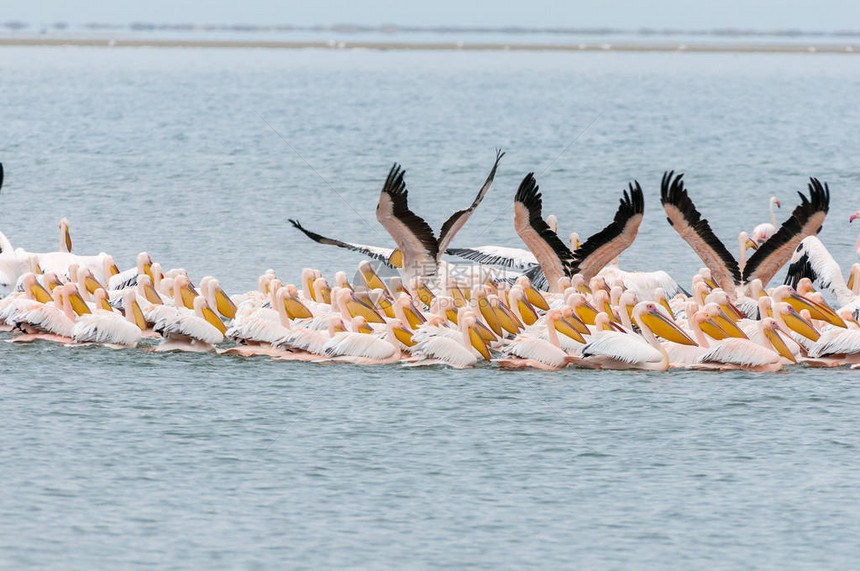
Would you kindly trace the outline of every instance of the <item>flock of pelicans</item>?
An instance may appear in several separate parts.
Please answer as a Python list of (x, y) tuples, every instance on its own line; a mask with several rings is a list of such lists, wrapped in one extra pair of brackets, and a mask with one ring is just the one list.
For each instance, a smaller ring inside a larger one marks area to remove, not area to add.
[[(514, 198), (514, 227), (528, 249), (494, 246), (450, 248), (451, 242), (489, 191), (503, 154), (500, 150), (490, 173), (471, 205), (451, 215), (436, 236), (428, 224), (408, 208), (404, 172), (396, 163), (384, 183), (375, 213), (397, 246), (391, 249), (329, 239), (290, 221), (315, 242), (354, 250), (398, 271), (398, 276), (383, 280), (368, 260), (361, 261), (355, 284), (341, 271), (330, 282), (313, 269), (303, 269), (299, 286), (282, 283), (272, 269), (260, 275), (257, 290), (230, 296), (213, 276), (203, 277), (195, 287), (183, 269), (165, 270), (142, 252), (135, 267), (120, 272), (110, 255), (83, 256), (73, 253), (68, 221), (61, 219), (59, 248), (56, 252), (34, 253), (15, 248), (0, 232), (0, 284), (12, 292), (0, 299), (0, 330), (10, 332), (12, 344), (43, 340), (65, 344), (97, 344), (115, 348), (139, 346), (145, 338), (150, 351), (204, 351), (287, 360), (470, 367), (485, 361), (502, 368), (560, 369), (566, 367), (665, 370), (676, 367), (773, 371), (802, 362), (812, 366), (860, 365), (860, 264), (853, 265), (848, 280), (817, 237), (829, 209), (829, 187), (813, 178), (790, 217), (778, 226), (773, 209), (782, 205), (771, 197), (770, 221), (738, 236), (738, 259), (720, 241), (690, 199), (681, 174), (665, 173), (661, 187), (661, 202), (670, 224), (700, 257), (705, 267), (694, 276), (689, 293), (665, 272), (628, 272), (618, 267), (617, 256), (634, 242), (644, 211), (643, 191), (635, 180), (624, 192), (613, 221), (582, 243), (574, 233), (567, 243), (558, 236), (555, 215), (544, 218), (540, 192), (532, 172), (524, 178)], [(787, 284), (768, 287), (776, 272), (789, 262)], [(445, 254), (473, 261), (461, 266), (441, 259)], [(825, 291), (835, 302), (836, 310), (824, 298)]]

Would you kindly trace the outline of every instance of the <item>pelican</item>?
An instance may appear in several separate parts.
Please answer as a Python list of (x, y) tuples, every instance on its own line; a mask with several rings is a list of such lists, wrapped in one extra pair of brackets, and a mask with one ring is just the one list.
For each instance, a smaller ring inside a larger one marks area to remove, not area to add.
[(174, 279), (173, 290), (174, 304), (173, 313), (160, 319), (154, 326), (154, 330), (162, 335), (163, 339), (154, 351), (212, 351), (215, 345), (221, 343), (224, 339), (225, 327), (208, 305), (202, 296), (193, 297), (193, 310), (185, 309), (183, 302), (183, 290), (190, 287), (189, 279), (183, 275), (177, 275)]
[(637, 304), (633, 311), (633, 319), (640, 325), (641, 336), (614, 330), (596, 332), (582, 351), (582, 358), (574, 362), (577, 366), (589, 368), (620, 369), (641, 369), (659, 371), (668, 371), (670, 361), (666, 348), (656, 339), (655, 334), (671, 341), (687, 345), (697, 345), (693, 340), (659, 309), (658, 305), (653, 302), (645, 301)]
[(25, 335), (15, 338), (12, 342), (26, 342), (39, 339), (63, 343), (69, 343), (72, 339), (73, 328), (78, 317), (91, 312), (77, 292), (77, 288), (73, 283), (56, 287), (53, 293), (51, 302), (34, 304), (26, 311), (16, 318), (16, 326), (25, 331)]
[(271, 308), (261, 306), (225, 331), (225, 337), (239, 343), (240, 346), (220, 351), (223, 354), (236, 354), (244, 356), (259, 355), (265, 355), (274, 356), (279, 355), (284, 351), (274, 347), (275, 343), (291, 333), (291, 325), (287, 314), (286, 299), (290, 295), (287, 287), (279, 287), (277, 291), (273, 290), (271, 294)]
[(67, 218), (62, 218), (59, 222), (58, 226), (60, 230), (60, 239), (58, 252), (65, 253), (71, 253), (72, 249), (72, 242), (70, 234), (70, 224)]
[(745, 369), (763, 372), (774, 372), (780, 370), (783, 366), (781, 357), (796, 364), (796, 360), (778, 333), (780, 329), (779, 324), (772, 318), (765, 317), (758, 324), (765, 345), (761, 345), (748, 339), (730, 338), (714, 343), (699, 359), (697, 364), (691, 367), (698, 369)]
[(781, 208), (781, 204), (777, 197), (773, 196), (769, 200), (769, 208), (770, 222), (757, 225), (753, 230), (752, 234), (750, 237), (756, 248), (760, 246), (776, 233), (778, 226), (774, 211), (774, 204), (777, 208)]
[(580, 272), (587, 282), (631, 244), (636, 237), (644, 209), (644, 201), (641, 188), (636, 180), (629, 185), (629, 192), (625, 190), (613, 222), (589, 238), (573, 253), (542, 218), (542, 197), (533, 173), (529, 173), (520, 184), (514, 200), (514, 216), (515, 230), (540, 264), (527, 273), (537, 287), (543, 287), (544, 277), (548, 289), (553, 293), (563, 293), (559, 288), (559, 279), (565, 276), (570, 277)]
[[(411, 343), (412, 334), (399, 319), (392, 319), (386, 325), (386, 335), (381, 337), (371, 334), (354, 331), (347, 331), (336, 333), (323, 345), (322, 352), (335, 361), (344, 361), (356, 364), (368, 365), (391, 364), (399, 361), (401, 357), (400, 343)], [(361, 321), (361, 316), (353, 319)]]
[[(297, 220), (289, 219), (290, 223), (309, 238), (318, 243), (340, 247), (363, 254), (384, 264), (392, 269), (406, 268), (405, 274), (407, 285), (415, 275), (434, 276), (442, 254), (446, 252), (447, 248), (454, 236), (463, 226), (480, 203), (491, 186), (501, 159), (506, 154), (499, 149), (492, 169), (472, 204), (466, 209), (455, 212), (442, 226), (438, 240), (434, 236), (432, 231), (425, 221), (410, 211), (407, 205), (407, 192), (402, 179), (404, 173), (397, 164), (392, 167), (382, 191), (377, 208), (377, 218), (391, 235), (397, 245), (396, 249), (365, 245), (328, 238), (306, 229)], [(414, 262), (427, 265), (419, 270), (409, 268), (408, 264)], [(408, 254), (404, 251), (403, 247), (408, 247)]]
[(546, 340), (531, 332), (522, 333), (509, 342), (501, 351), (509, 357), (497, 361), (499, 368), (510, 369), (528, 367), (550, 370), (557, 370), (568, 366), (568, 354), (561, 348), (558, 336), (558, 331), (561, 327), (565, 334), (584, 343), (585, 339), (564, 318), (560, 309), (551, 309), (545, 314), (546, 324), (545, 330), (549, 340)]
[(478, 354), (489, 362), (491, 358), (489, 350), (481, 337), (474, 314), (468, 312), (457, 319), (461, 339), (457, 340), (442, 334), (424, 336), (412, 349), (413, 358), (409, 365), (446, 365), (455, 368), (465, 368), (473, 366), (478, 362)]
[(841, 313), (844, 309), (851, 313), (860, 310), (860, 295), (855, 294), (847, 285), (844, 279), (839, 265), (817, 237), (811, 236), (803, 240), (792, 255), (787, 274), (786, 283), (796, 287), (801, 278), (806, 277), (819, 284), (822, 289), (828, 291), (835, 299)]
[(716, 284), (730, 295), (735, 296), (738, 288), (754, 279), (759, 279), (766, 285), (783, 264), (789, 261), (793, 251), (805, 237), (817, 234), (821, 228), (829, 208), (830, 192), (826, 183), (822, 184), (818, 179), (811, 178), (808, 186), (809, 198), (800, 193), (801, 203), (779, 230), (752, 255), (741, 273), (739, 264), (713, 232), (707, 220), (703, 219), (688, 195), (682, 179), (683, 174), (674, 175), (674, 170), (664, 173), (661, 186), (661, 201), (670, 224), (699, 256), (710, 271)]
[(377, 219), (393, 238), (402, 256), (402, 275), (407, 284), (412, 282), (413, 277), (430, 278), (436, 276), (442, 257), (453, 238), (465, 224), (479, 205), (491, 186), (499, 163), (505, 153), (498, 149), (493, 168), (470, 206), (451, 215), (443, 224), (437, 238), (426, 221), (409, 210), (407, 200), (408, 192), (403, 178), (405, 173), (397, 163), (391, 169), (381, 192), (376, 211)]
[(95, 343), (111, 348), (136, 347), (142, 337), (142, 331), (147, 328), (144, 317), (133, 290), (125, 291), (123, 296), (124, 316), (119, 313), (101, 308), (77, 318), (70, 335), (75, 343)]

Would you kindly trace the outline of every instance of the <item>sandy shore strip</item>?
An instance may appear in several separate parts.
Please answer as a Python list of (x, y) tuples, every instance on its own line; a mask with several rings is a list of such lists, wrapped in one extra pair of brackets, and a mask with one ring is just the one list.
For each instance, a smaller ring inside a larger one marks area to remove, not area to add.
[(148, 47), (171, 48), (253, 48), (276, 49), (331, 49), (493, 51), (616, 52), (680, 52), (703, 53), (804, 53), (847, 54), (860, 53), (860, 44), (820, 43), (816, 44), (728, 43), (643, 43), (615, 42), (562, 44), (431, 42), (425, 43), (406, 42), (352, 41), (331, 41), (325, 42), (303, 41), (289, 42), (283, 41), (197, 40), (108, 38), (20, 38), (0, 37), (0, 46), (67, 46), (90, 47)]

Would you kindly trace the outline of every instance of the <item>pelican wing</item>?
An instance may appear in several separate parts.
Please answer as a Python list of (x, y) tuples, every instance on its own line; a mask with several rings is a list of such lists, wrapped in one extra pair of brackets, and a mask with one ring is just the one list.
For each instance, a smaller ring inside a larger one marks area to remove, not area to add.
[(688, 195), (682, 179), (683, 174), (674, 175), (674, 171), (664, 173), (661, 186), (661, 202), (667, 215), (668, 222), (698, 255), (721, 288), (728, 292), (734, 292), (734, 285), (741, 283), (741, 273), (737, 262), (724, 245), (714, 234), (707, 219), (703, 219)]
[(575, 261), (573, 254), (557, 235), (547, 224), (542, 216), (542, 197), (533, 173), (529, 173), (523, 180), (515, 196), (514, 220), (516, 232), (534, 255), (545, 274), (549, 269), (560, 275), (573, 275), (575, 266)]
[(425, 220), (415, 214), (408, 208), (407, 199), (408, 192), (403, 177), (405, 172), (396, 162), (391, 169), (381, 192), (376, 212), (377, 219), (390, 234), (403, 254), (403, 265), (404, 269), (412, 265), (435, 269), (438, 255), (438, 243), (430, 227)]
[(627, 363), (633, 364), (653, 362), (660, 362), (663, 358), (659, 350), (653, 347), (642, 338), (637, 335), (615, 331), (605, 331), (593, 336), (590, 342), (582, 348), (582, 357), (599, 356), (609, 357)]
[(498, 149), (496, 159), (492, 169), (473, 202), (469, 208), (456, 212), (443, 223), (438, 240), (438, 244), (439, 254), (445, 251), (455, 235), (465, 224), (471, 215), (481, 202), (491, 186), (493, 181), (500, 161), (505, 153)]
[(446, 251), (447, 254), (473, 261), (486, 265), (491, 265), (523, 270), (531, 268), (538, 265), (538, 261), (530, 251), (518, 248), (512, 248), (488, 245), (469, 248), (448, 248)]
[(573, 254), (576, 259), (579, 273), (588, 281), (612, 260), (632, 244), (635, 239), (643, 217), (644, 209), (644, 196), (639, 182), (635, 181), (629, 185), (629, 193), (625, 190), (618, 209), (612, 222), (599, 232), (589, 237)]
[(829, 209), (830, 193), (828, 185), (810, 177), (809, 198), (798, 192), (802, 202), (794, 210), (790, 218), (784, 222), (777, 232), (769, 239), (751, 256), (744, 269), (743, 280), (748, 281), (759, 278), (765, 286), (781, 267), (790, 260), (794, 251), (805, 237), (817, 235), (821, 229)]
[(291, 219), (287, 219), (291, 224), (306, 235), (310, 239), (320, 244), (331, 245), (357, 252), (379, 261), (391, 268), (395, 268), (388, 261), (394, 250), (390, 248), (379, 247), (353, 243), (349, 243), (334, 239), (328, 238), (304, 228), (297, 220)]

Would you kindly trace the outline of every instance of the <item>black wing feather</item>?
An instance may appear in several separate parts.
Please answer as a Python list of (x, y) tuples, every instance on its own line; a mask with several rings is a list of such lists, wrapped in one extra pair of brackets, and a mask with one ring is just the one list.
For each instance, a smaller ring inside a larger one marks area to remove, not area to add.
[[(830, 193), (827, 183), (822, 184), (817, 178), (811, 178), (808, 185), (809, 199), (803, 193), (797, 192), (802, 202), (793, 211), (791, 215), (771, 237), (751, 256), (744, 269), (743, 275), (744, 281), (749, 280), (763, 261), (776, 251), (782, 248), (790, 241), (798, 237), (809, 220), (815, 215), (821, 213), (825, 214), (829, 211)], [(820, 226), (810, 235), (816, 235), (822, 230)]]
[(542, 197), (533, 172), (527, 174), (521, 183), (515, 196), (515, 201), (526, 207), (529, 213), (529, 224), (550, 247), (562, 262), (565, 275), (571, 276), (576, 273), (576, 265), (573, 255), (569, 248), (547, 224), (542, 216)]
[(444, 250), (453, 237), (448, 235), (454, 225), (464, 216), (470, 215), (478, 206), (481, 202), (491, 186), (501, 159), (505, 154), (501, 149), (497, 149), (496, 159), (491, 171), (469, 208), (454, 212), (443, 224), (440, 231), (438, 242), (440, 249)]
[(725, 246), (713, 232), (707, 219), (703, 219), (688, 195), (682, 179), (683, 172), (674, 177), (674, 170), (664, 173), (661, 185), (661, 204), (669, 204), (675, 206), (682, 214), (687, 222), (699, 236), (705, 242), (715, 251), (731, 275), (737, 285), (741, 282), (741, 274), (738, 263)]
[(411, 230), (421, 243), (429, 255), (434, 259), (438, 259), (438, 242), (431, 228), (424, 219), (412, 212), (408, 207), (408, 192), (403, 178), (405, 171), (395, 162), (389, 173), (382, 191), (392, 199), (393, 215)]
[(388, 262), (388, 257), (382, 254), (373, 251), (360, 245), (347, 243), (339, 240), (328, 238), (304, 228), (297, 220), (288, 219), (293, 226), (304, 233), (309, 238), (318, 243), (328, 245), (332, 245), (363, 254), (373, 259), (380, 261), (389, 268), (396, 268)]
[(644, 214), (644, 196), (639, 182), (634, 180), (635, 184), (629, 183), (629, 193), (626, 189), (619, 202), (619, 206), (612, 222), (600, 231), (589, 237), (573, 254), (578, 264), (594, 254), (597, 250), (618, 237), (623, 231), (628, 221), (635, 216)]

